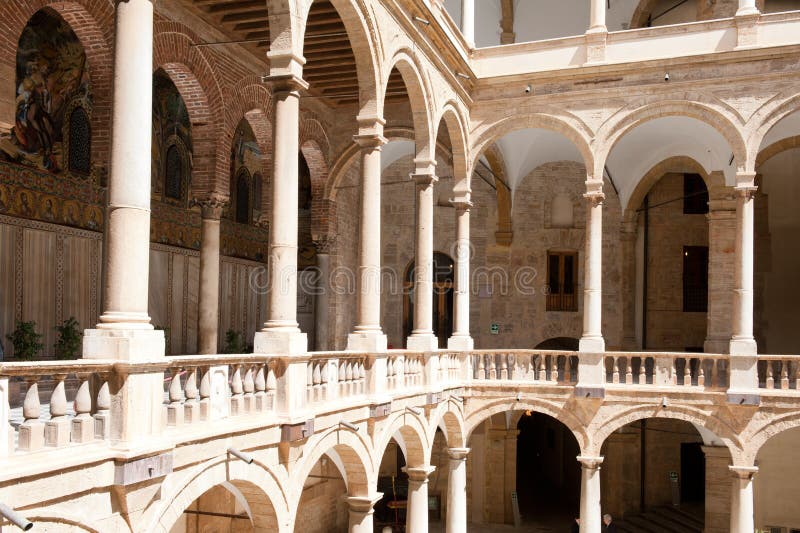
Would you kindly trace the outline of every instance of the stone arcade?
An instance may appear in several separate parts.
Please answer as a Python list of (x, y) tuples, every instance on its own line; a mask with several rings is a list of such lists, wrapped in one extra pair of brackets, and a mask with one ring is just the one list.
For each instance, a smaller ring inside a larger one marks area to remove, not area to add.
[[(0, 368), (0, 501), (43, 531), (142, 532), (255, 531), (259, 532), (492, 531), (514, 523), (562, 532), (579, 516), (581, 533), (600, 533), (603, 513), (611, 513), (622, 531), (799, 532), (800, 343), (798, 339), (800, 188), (800, 2), (792, 0), (147, 0), (3, 0), (0, 5), (0, 324), (5, 358)], [(83, 332), (82, 347), (63, 340), (72, 316)]]

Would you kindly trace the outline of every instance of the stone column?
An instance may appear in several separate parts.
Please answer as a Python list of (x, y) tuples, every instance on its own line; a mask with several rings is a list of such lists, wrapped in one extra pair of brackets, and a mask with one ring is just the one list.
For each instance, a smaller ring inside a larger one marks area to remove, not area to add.
[(733, 466), (729, 467), (733, 475), (733, 483), (731, 495), (731, 502), (730, 533), (749, 533), (754, 531), (754, 512), (753, 489), (753, 478), (758, 471), (758, 467)]
[(467, 499), (466, 484), (467, 480), (466, 469), (466, 462), (467, 456), (470, 450), (467, 448), (448, 448), (449, 462), (449, 470), (447, 496), (446, 533), (467, 533)]
[(434, 335), (432, 322), (433, 308), (433, 221), (434, 184), (437, 180), (432, 168), (427, 172), (414, 174), (412, 177), (416, 183), (417, 204), (416, 209), (416, 254), (414, 268), (414, 328), (411, 335), (407, 341), (407, 349), (415, 351), (432, 351), (438, 349), (438, 338)]
[(469, 316), (470, 312), (470, 209), (472, 205), (468, 198), (454, 200), (453, 203), (456, 209), (457, 229), (456, 254), (456, 278), (454, 300), (454, 332), (448, 340), (448, 349), (455, 350), (473, 350), (474, 342), (470, 334)]
[(707, 316), (707, 331), (704, 347), (705, 353), (727, 353), (729, 349), (732, 322), (731, 311), (733, 307), (734, 258), (736, 228), (736, 200), (730, 187), (725, 186), (722, 172), (714, 172), (711, 176), (711, 185), (709, 189), (709, 212), (707, 216), (709, 227), (708, 311)]
[(754, 215), (755, 173), (739, 173), (735, 190), (737, 194), (734, 281), (732, 318), (732, 334), (729, 347), (730, 356), (730, 380), (728, 398), (731, 402), (750, 404), (758, 402), (756, 394), (758, 386), (757, 365), (757, 348), (753, 333), (753, 318), (754, 296), (753, 288), (754, 268)]
[(348, 533), (374, 533), (373, 519), (374, 509), (374, 504), (381, 500), (383, 493), (377, 493), (371, 496), (362, 496), (348, 497), (347, 501), (349, 508), (349, 524)]
[(405, 470), (409, 477), (407, 521), (407, 531), (410, 533), (428, 533), (429, 514), (428, 509), (428, 481), (435, 468), (431, 466), (423, 466), (421, 467), (406, 467)]
[(331, 273), (330, 266), (330, 259), (331, 249), (334, 244), (333, 238), (315, 241), (317, 264), (319, 278), (317, 285), (317, 294), (315, 300), (315, 349), (318, 351), (325, 351), (330, 349), (328, 342), (329, 332), (329, 323), (330, 293), (331, 289), (330, 278)]
[(602, 515), (600, 497), (601, 496), (600, 473), (600, 466), (604, 457), (594, 457), (580, 456), (577, 458), (581, 465), (582, 470), (581, 477), (580, 524), (580, 533), (601, 533)]
[(383, 124), (379, 123), (374, 134), (356, 136), (355, 140), (361, 147), (361, 173), (362, 177), (360, 206), (361, 210), (360, 225), (357, 325), (348, 338), (347, 349), (362, 352), (383, 352), (387, 350), (387, 336), (382, 332), (380, 323), (381, 277), (381, 149), (387, 140), (381, 135)]
[(635, 213), (631, 220), (623, 221), (621, 232), (622, 250), (622, 279), (623, 331), (622, 350), (629, 351), (634, 351), (638, 349), (636, 337), (636, 297), (637, 293), (636, 286), (636, 257), (637, 217)]
[(579, 351), (600, 352), (606, 350), (602, 333), (602, 220), (604, 195), (601, 181), (587, 181), (587, 192), (584, 196), (587, 201), (586, 234), (584, 270), (583, 333), (580, 343)]
[(738, 5), (738, 9), (736, 13), (736, 16), (756, 15), (760, 14), (756, 4), (756, 0), (739, 0)]
[(200, 273), (199, 301), (198, 306), (198, 354), (218, 354), (219, 299), (220, 277), (220, 219), (227, 200), (218, 198), (207, 198), (199, 201), (202, 217), (201, 230)]
[(475, 9), (474, 0), (462, 0), (462, 28), (461, 26), (462, 33), (470, 48), (475, 48), (475, 20), (474, 22)]
[(606, 0), (590, 0), (590, 23), (589, 32), (607, 32), (606, 21)]
[(254, 341), (254, 353), (298, 354), (307, 352), (307, 336), (299, 330), (297, 319), (298, 185), (299, 121), (299, 92), (307, 88), (308, 84), (296, 75), (271, 76), (268, 80), (273, 82), (274, 120), (274, 143), (272, 193), (272, 212), (270, 228), (268, 319), (262, 330), (256, 333)]
[(705, 457), (705, 533), (727, 533), (730, 526), (731, 483), (729, 466), (731, 462), (731, 454), (726, 446), (702, 446)]

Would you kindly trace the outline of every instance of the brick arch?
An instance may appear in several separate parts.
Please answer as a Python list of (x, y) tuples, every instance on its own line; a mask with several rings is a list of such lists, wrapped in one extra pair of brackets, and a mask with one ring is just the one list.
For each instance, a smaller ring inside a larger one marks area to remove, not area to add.
[(326, 152), (320, 142), (327, 143), (327, 138), (318, 134), (322, 131), (317, 131), (313, 124), (321, 128), (316, 121), (305, 120), (301, 123), (300, 150), (310, 170), (312, 202), (311, 209), (311, 232), (313, 241), (323, 241), (335, 234), (335, 203), (325, 198), (325, 189), (328, 179), (328, 164), (325, 156)]
[(433, 442), (433, 438), (429, 436), (426, 421), (424, 417), (407, 410), (403, 410), (392, 414), (387, 420), (375, 442), (375, 465), (376, 471), (380, 466), (381, 460), (390, 441), (399, 433), (404, 445), (403, 451), (405, 456), (407, 467), (417, 467), (430, 464)]
[(609, 155), (619, 140), (637, 127), (649, 121), (669, 116), (680, 116), (694, 119), (706, 123), (717, 131), (727, 142), (734, 155), (737, 165), (741, 169), (747, 168), (753, 164), (749, 159), (745, 141), (739, 128), (734, 121), (725, 115), (702, 102), (686, 100), (667, 100), (663, 101), (654, 101), (633, 109), (628, 108), (621, 110), (603, 124), (596, 134), (595, 144), (594, 175), (601, 175)]
[(472, 434), (479, 425), (494, 415), (509, 411), (524, 411), (528, 410), (550, 416), (565, 425), (573, 434), (582, 452), (589, 449), (591, 443), (588, 434), (585, 429), (585, 425), (573, 412), (551, 401), (535, 398), (526, 398), (518, 400), (510, 398), (504, 398), (481, 406), (478, 410), (467, 415), (465, 422), (466, 430), (466, 441), (467, 445)]
[(432, 126), (433, 120), (429, 112), (433, 107), (430, 92), (425, 82), (419, 62), (411, 50), (399, 49), (392, 57), (387, 66), (381, 86), (380, 103), (380, 110), (382, 114), (389, 79), (392, 71), (396, 68), (402, 77), (409, 99), (414, 127), (414, 140), (416, 144), (416, 159), (425, 162), (434, 161), (435, 153), (435, 136), (432, 132)]
[(490, 146), (507, 134), (521, 129), (545, 129), (559, 134), (571, 141), (582, 155), (587, 171), (595, 166), (595, 156), (590, 146), (593, 134), (589, 127), (575, 117), (552, 113), (536, 113), (522, 114), (503, 118), (489, 125), (477, 138), (471, 147), (469, 168), (474, 168), (478, 160)]
[(286, 481), (281, 481), (266, 465), (256, 462), (249, 465), (241, 460), (219, 457), (196, 467), (182, 479), (180, 472), (172, 475), (178, 478), (174, 489), (161, 499), (165, 504), (155, 509), (147, 531), (168, 531), (187, 506), (211, 489), (226, 482), (232, 484), (246, 498), (250, 511), (250, 517), (255, 531), (278, 531), (280, 525), (288, 523), (290, 519), (284, 485)]
[(450, 397), (446, 402), (440, 403), (431, 415), (431, 423), (427, 434), (435, 435), (437, 428), (442, 428), (448, 447), (453, 448), (461, 448), (466, 447), (466, 443), (464, 423), (463, 405)]
[(17, 0), (6, 2), (0, 2), (0, 19), (4, 24), (4, 31), (0, 37), (0, 61), (16, 69), (16, 54), (19, 37), (32, 16), (38, 11), (44, 8), (50, 8), (68, 24), (75, 34), (83, 47), (86, 56), (91, 84), (92, 108), (90, 119), (92, 137), (91, 142), (91, 156), (92, 166), (108, 167), (110, 150), (111, 100), (112, 90), (114, 26), (114, 9), (111, 3), (100, 0)]
[(733, 464), (738, 464), (743, 456), (741, 441), (736, 431), (725, 422), (713, 414), (694, 407), (670, 404), (667, 408), (663, 408), (659, 405), (642, 405), (626, 409), (616, 413), (600, 423), (592, 434), (592, 444), (587, 451), (587, 455), (599, 455), (603, 444), (610, 435), (619, 429), (633, 422), (645, 419), (662, 418), (681, 420), (706, 429), (719, 438), (728, 448), (733, 459)]
[(292, 488), (290, 500), (290, 508), (293, 516), (297, 513), (305, 481), (318, 461), (325, 455), (336, 454), (345, 470), (340, 472), (345, 481), (349, 496), (367, 496), (377, 481), (377, 472), (373, 467), (373, 459), (370, 446), (364, 430), (356, 432), (348, 429), (341, 428), (337, 425), (323, 432), (311, 436), (303, 447), (303, 457), (289, 471), (289, 478), (294, 481)]
[(217, 81), (217, 75), (201, 48), (191, 45), (201, 41), (187, 28), (175, 22), (157, 22), (154, 26), (154, 70), (161, 68), (168, 74), (184, 100), (192, 126), (193, 152), (193, 188), (195, 197), (216, 195), (227, 196), (229, 167), (228, 160), (230, 145), (223, 142), (223, 125), (222, 121), (224, 105), (222, 93)]

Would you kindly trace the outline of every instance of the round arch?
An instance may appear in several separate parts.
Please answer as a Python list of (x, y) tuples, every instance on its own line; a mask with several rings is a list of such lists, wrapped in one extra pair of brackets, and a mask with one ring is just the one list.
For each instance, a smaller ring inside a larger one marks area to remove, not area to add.
[(609, 155), (618, 141), (635, 128), (649, 121), (670, 116), (680, 116), (697, 120), (706, 124), (713, 128), (727, 141), (739, 169), (746, 169), (751, 164), (749, 160), (745, 141), (740, 130), (733, 121), (720, 112), (700, 102), (692, 101), (667, 100), (648, 103), (632, 110), (628, 108), (621, 110), (603, 124), (597, 132), (595, 143), (596, 150), (594, 164), (594, 172), (596, 176), (602, 173)]
[(753, 465), (759, 453), (766, 443), (772, 438), (786, 431), (800, 427), (800, 410), (775, 417), (770, 417), (759, 426), (751, 432), (742, 435), (742, 440), (746, 445), (742, 458), (744, 462), (740, 464), (748, 466)]
[[(415, 414), (407, 410), (402, 410), (389, 416), (375, 441), (375, 471), (380, 467), (380, 462), (391, 439), (395, 438), (401, 446), (408, 466), (415, 467), (430, 464), (433, 441), (429, 436), (426, 422), (423, 416)], [(399, 434), (399, 438), (395, 437)]]
[(406, 49), (402, 49), (397, 51), (387, 64), (387, 68), (382, 81), (380, 99), (380, 109), (382, 113), (391, 72), (396, 68), (402, 77), (410, 103), (414, 128), (414, 138), (416, 145), (416, 158), (423, 162), (430, 162), (435, 161), (435, 136), (432, 132), (432, 125), (433, 121), (429, 110), (433, 108), (429, 91), (422, 74), (422, 70), (412, 52)]
[(760, 150), (756, 158), (755, 168), (757, 169), (773, 157), (774, 157), (785, 151), (793, 149), (800, 148), (800, 135), (788, 137), (775, 142)]
[(511, 411), (531, 411), (549, 416), (564, 424), (574, 436), (582, 453), (590, 447), (591, 443), (589, 435), (584, 428), (583, 422), (574, 414), (563, 407), (549, 401), (538, 399), (525, 398), (518, 400), (510, 398), (506, 398), (483, 405), (476, 411), (467, 415), (465, 420), (466, 436), (465, 440), (467, 444), (472, 434), (478, 427), (482, 423), (494, 415), (499, 413)]
[(663, 408), (659, 405), (649, 405), (637, 406), (617, 413), (604, 420), (592, 434), (592, 444), (588, 451), (593, 455), (599, 455), (603, 444), (610, 435), (619, 429), (629, 424), (643, 419), (662, 418), (680, 420), (691, 423), (697, 428), (703, 428), (714, 435), (727, 446), (735, 464), (739, 464), (738, 460), (743, 456), (741, 442), (735, 431), (725, 422), (714, 415), (692, 407), (669, 404), (668, 408)]
[(789, 94), (776, 101), (774, 100), (760, 108), (751, 118), (750, 123), (754, 124), (754, 128), (748, 139), (748, 156), (752, 159), (755, 168), (757, 158), (763, 150), (762, 144), (770, 130), (785, 118), (794, 113), (800, 111), (800, 94)]
[(593, 135), (590, 129), (576, 118), (544, 113), (533, 113), (525, 115), (505, 118), (491, 125), (481, 133), (473, 144), (470, 152), (469, 169), (474, 169), (478, 160), (490, 146), (506, 135), (518, 130), (529, 129), (542, 129), (558, 133), (573, 143), (583, 158), (584, 165), (588, 173), (595, 165), (595, 157), (590, 146)]
[(437, 128), (437, 134), (433, 136), (438, 139), (438, 129), (444, 121), (450, 138), (452, 165), (455, 178), (454, 193), (458, 196), (468, 195), (471, 190), (471, 173), (469, 173), (466, 132), (467, 128), (465, 121), (454, 102), (448, 102), (434, 122)]
[(280, 525), (288, 523), (289, 518), (286, 494), (283, 484), (270, 468), (259, 462), (248, 464), (237, 459), (230, 460), (226, 457), (219, 457), (194, 468), (188, 473), (175, 473), (176, 477), (183, 474), (183, 478), (162, 501), (166, 502), (162, 507), (158, 508), (148, 531), (168, 531), (187, 506), (209, 490), (225, 483), (231, 483), (247, 500), (251, 521), (256, 531), (277, 531)]
[(435, 435), (437, 428), (442, 429), (448, 447), (453, 448), (461, 448), (466, 447), (464, 420), (463, 405), (450, 396), (445, 402), (441, 402), (434, 411), (430, 415), (431, 421), (427, 433), (430, 435)]
[(321, 240), (335, 232), (334, 204), (324, 199), (325, 190), (329, 174), (326, 152), (320, 142), (327, 143), (327, 137), (315, 135), (316, 129), (313, 125), (319, 125), (315, 120), (303, 121), (303, 125), (309, 124), (306, 136), (301, 133), (300, 144), (300, 150), (310, 171), (312, 205), (311, 228), (312, 239), (316, 241)]
[(344, 480), (350, 496), (366, 496), (376, 480), (372, 454), (368, 441), (360, 432), (355, 432), (348, 429), (340, 429), (337, 425), (311, 437), (304, 446), (303, 457), (289, 472), (289, 477), (295, 481), (291, 492), (290, 507), (294, 516), (299, 505), (305, 481), (318, 461), (325, 455), (332, 457)]

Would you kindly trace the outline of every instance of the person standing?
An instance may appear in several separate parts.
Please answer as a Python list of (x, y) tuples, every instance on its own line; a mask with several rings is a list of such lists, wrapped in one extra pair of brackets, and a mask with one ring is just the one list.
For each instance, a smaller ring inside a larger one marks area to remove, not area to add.
[(609, 514), (603, 514), (604, 533), (617, 533), (618, 531), (617, 527), (613, 522), (612, 516)]

